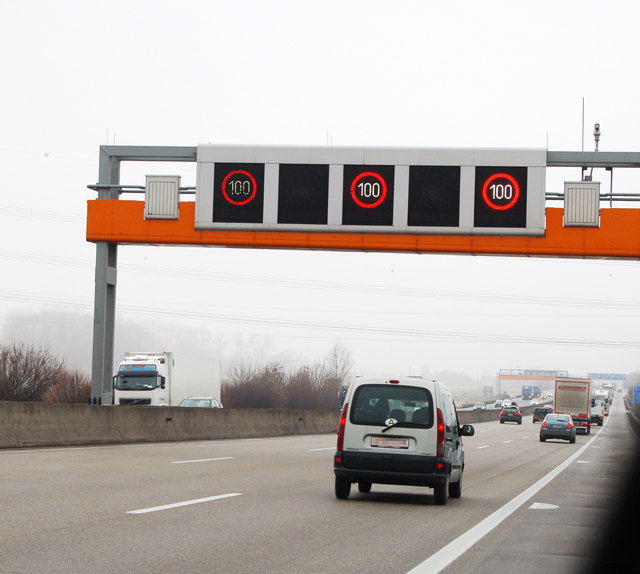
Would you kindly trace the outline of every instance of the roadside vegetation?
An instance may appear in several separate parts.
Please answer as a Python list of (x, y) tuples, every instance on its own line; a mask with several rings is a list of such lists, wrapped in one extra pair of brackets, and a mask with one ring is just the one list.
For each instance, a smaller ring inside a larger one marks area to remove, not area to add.
[[(229, 408), (250, 408), (335, 410), (339, 408), (339, 390), (351, 371), (353, 361), (350, 351), (336, 342), (323, 360), (313, 364), (303, 365), (288, 373), (280, 362), (272, 362), (262, 366), (250, 366), (246, 364), (238, 364), (229, 371), (222, 384), (222, 403)], [(68, 368), (62, 360), (52, 354), (48, 348), (15, 344), (0, 346), (0, 401), (43, 402), (77, 404), (88, 403), (91, 395), (91, 378), (81, 370)]]
[(349, 375), (353, 362), (350, 351), (337, 342), (324, 359), (313, 364), (300, 366), (288, 374), (281, 363), (275, 362), (259, 367), (240, 364), (232, 368), (222, 383), (221, 401), (226, 408), (270, 408), (308, 410), (312, 409), (329, 410), (337, 410), (340, 406), (339, 390)]
[(91, 385), (89, 377), (81, 371), (69, 369), (65, 366), (64, 361), (52, 355), (46, 347), (31, 347), (23, 344), (0, 346), (0, 401), (40, 402), (45, 401), (61, 403), (87, 403), (90, 396)]

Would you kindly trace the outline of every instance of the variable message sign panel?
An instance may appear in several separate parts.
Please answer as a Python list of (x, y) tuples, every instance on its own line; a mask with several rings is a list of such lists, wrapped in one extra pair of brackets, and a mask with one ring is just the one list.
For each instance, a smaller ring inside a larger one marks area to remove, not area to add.
[(195, 227), (199, 230), (220, 229), (231, 230), (488, 235), (544, 235), (544, 214), (546, 150), (508, 149), (364, 148), (320, 147), (263, 147), (200, 145), (197, 152), (198, 172)]

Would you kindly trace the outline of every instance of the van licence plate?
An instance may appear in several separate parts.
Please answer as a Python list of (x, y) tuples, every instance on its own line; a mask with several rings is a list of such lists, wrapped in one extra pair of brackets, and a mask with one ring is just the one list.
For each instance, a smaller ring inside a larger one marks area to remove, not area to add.
[(371, 438), (371, 447), (391, 448), (395, 448), (408, 449), (409, 445), (409, 439), (401, 437), (373, 436)]

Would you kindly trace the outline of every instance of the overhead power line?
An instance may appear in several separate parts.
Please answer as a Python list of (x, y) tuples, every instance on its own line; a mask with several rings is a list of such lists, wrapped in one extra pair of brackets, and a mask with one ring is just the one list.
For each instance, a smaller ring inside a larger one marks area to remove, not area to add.
[[(239, 274), (210, 271), (179, 269), (172, 267), (148, 266), (142, 267), (137, 265), (119, 264), (118, 271), (122, 274), (130, 273), (165, 277), (173, 277), (188, 280), (216, 281), (230, 283), (325, 291), (402, 297), (411, 297), (499, 303), (541, 305), (611, 309), (640, 310), (640, 302), (598, 299), (584, 299), (519, 295), (465, 291), (458, 291), (386, 286), (358, 283), (333, 282), (261, 275)], [(94, 265), (93, 260), (35, 254), (0, 250), (0, 259), (5, 259), (90, 269)]]
[[(126, 313), (157, 316), (165, 319), (169, 317), (202, 321), (216, 321), (237, 324), (249, 324), (273, 327), (316, 330), (365, 335), (370, 335), (376, 338), (394, 336), (394, 340), (402, 339), (413, 342), (422, 341), (448, 343), (490, 343), (527, 344), (563, 346), (598, 347), (628, 349), (640, 348), (640, 341), (618, 341), (579, 339), (566, 339), (554, 337), (540, 337), (463, 332), (459, 331), (434, 330), (357, 325), (311, 321), (267, 318), (211, 313), (204, 313), (200, 310), (194, 311), (180, 311), (136, 306), (120, 305), (119, 310)], [(14, 294), (0, 293), (0, 299), (6, 299), (90, 309), (92, 304), (86, 301), (82, 302), (73, 301), (60, 297), (39, 297)]]

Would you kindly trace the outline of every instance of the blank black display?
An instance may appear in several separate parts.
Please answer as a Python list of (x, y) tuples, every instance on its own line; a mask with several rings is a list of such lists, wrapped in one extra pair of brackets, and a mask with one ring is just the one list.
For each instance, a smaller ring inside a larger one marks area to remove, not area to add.
[(460, 195), (460, 166), (410, 166), (409, 177), (408, 226), (458, 227), (459, 223)]
[(278, 202), (278, 223), (289, 224), (313, 224), (326, 225), (328, 220), (328, 200), (329, 166), (318, 164), (279, 164)]

